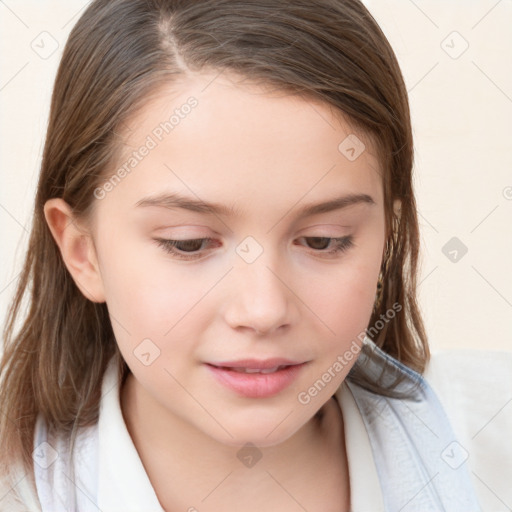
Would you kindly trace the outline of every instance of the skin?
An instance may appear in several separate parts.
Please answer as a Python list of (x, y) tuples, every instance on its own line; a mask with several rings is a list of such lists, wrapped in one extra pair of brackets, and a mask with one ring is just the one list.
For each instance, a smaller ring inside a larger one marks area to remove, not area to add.
[[(118, 346), (131, 371), (120, 393), (124, 419), (162, 506), (167, 510), (284, 510), (348, 510), (350, 500), (342, 415), (332, 396), (356, 361), (354, 357), (307, 405), (298, 402), (298, 393), (308, 390), (353, 342), (368, 325), (374, 303), (377, 280), (385, 246), (385, 228), (381, 172), (376, 155), (369, 141), (323, 103), (265, 89), (225, 74), (200, 73), (160, 90), (124, 128), (125, 156), (140, 147), (155, 128), (193, 95), (199, 104), (102, 199), (95, 199), (94, 215), (87, 221), (74, 218), (68, 205), (57, 197), (45, 204), (45, 217), (74, 281), (88, 299), (107, 303)], [(282, 357), (308, 362), (291, 386), (272, 397), (246, 398), (221, 385), (203, 363), (236, 359)], [(153, 206), (135, 207), (143, 197), (163, 192), (175, 192), (237, 208), (237, 216), (223, 216)], [(360, 204), (300, 219), (296, 213), (306, 204), (322, 202), (350, 193), (371, 195), (375, 204)], [(213, 245), (203, 245), (201, 258), (189, 261), (175, 258), (154, 241), (155, 237), (180, 240), (212, 237)], [(351, 162), (337, 147), (350, 134), (356, 134), (367, 146), (357, 159)], [(340, 254), (326, 254), (336, 243), (322, 245), (307, 237), (340, 237), (352, 235), (354, 245)], [(250, 235), (264, 251), (253, 263), (246, 262), (235, 250)], [(263, 456), (253, 468), (243, 466), (237, 456), (238, 450), (250, 440)], [(137, 348), (145, 338), (152, 352), (160, 354), (148, 365), (142, 364)]]

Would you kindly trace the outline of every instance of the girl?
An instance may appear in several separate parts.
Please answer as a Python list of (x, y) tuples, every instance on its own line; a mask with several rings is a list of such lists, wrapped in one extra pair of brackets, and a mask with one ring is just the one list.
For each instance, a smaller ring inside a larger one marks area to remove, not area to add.
[[(358, 0), (268, 1), (96, 0), (86, 9), (69, 37), (56, 78), (28, 253), (5, 331), (1, 378), (1, 510), (94, 511), (377, 511), (490, 510), (497, 500), (475, 485), (483, 453), (466, 432), (474, 422), (492, 421), (491, 409), (504, 397), (488, 398), (489, 410), (468, 414), (468, 404), (484, 380), (466, 385), (449, 358), (433, 366), (415, 296), (419, 237), (412, 178), (413, 145), (406, 89), (393, 51), (372, 17)], [(430, 383), (442, 390), (448, 378), (459, 387), (451, 413), (458, 435)], [(508, 499), (501, 470), (490, 484), (503, 504)], [(511, 371), (510, 357), (491, 367), (497, 380)], [(14, 330), (26, 292), (30, 307), (18, 332)], [(510, 412), (502, 415), (510, 427)]]

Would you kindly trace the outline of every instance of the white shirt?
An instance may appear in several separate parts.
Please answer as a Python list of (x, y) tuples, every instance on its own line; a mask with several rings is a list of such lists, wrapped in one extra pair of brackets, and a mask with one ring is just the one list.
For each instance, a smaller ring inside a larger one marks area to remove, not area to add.
[[(363, 349), (349, 375), (335, 394), (343, 414), (350, 483), (352, 512), (439, 512), (499, 512), (509, 510), (512, 504), (512, 352), (447, 351), (434, 354), (423, 378), (378, 349), (370, 339), (366, 337)], [(59, 439), (48, 439), (44, 423), (39, 416), (34, 435), (34, 465), (38, 499), (42, 508), (28, 507), (19, 510), (49, 512), (163, 512), (128, 431), (121, 412), (116, 368), (112, 359), (104, 375), (98, 424), (79, 432), (72, 462), (65, 459), (69, 448)], [(397, 389), (403, 389), (418, 381), (423, 384), (415, 394), (415, 400), (392, 399), (372, 393), (355, 384), (350, 377), (362, 372), (377, 379), (386, 361), (406, 379)], [(19, 492), (30, 502), (27, 489)], [(0, 493), (0, 510), (18, 510), (2, 508), (3, 501)]]

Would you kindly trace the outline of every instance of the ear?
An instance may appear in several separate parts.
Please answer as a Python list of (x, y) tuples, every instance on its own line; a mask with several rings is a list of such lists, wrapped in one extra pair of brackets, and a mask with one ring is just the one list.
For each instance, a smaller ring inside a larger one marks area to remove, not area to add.
[(96, 252), (91, 235), (74, 217), (70, 206), (62, 198), (52, 198), (44, 204), (44, 214), (51, 233), (60, 250), (63, 260), (75, 283), (85, 297), (93, 302), (105, 302), (105, 295)]

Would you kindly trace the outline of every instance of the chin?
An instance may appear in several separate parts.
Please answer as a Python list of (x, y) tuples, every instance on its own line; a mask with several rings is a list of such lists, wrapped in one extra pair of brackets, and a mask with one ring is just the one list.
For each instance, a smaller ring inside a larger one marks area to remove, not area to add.
[(304, 417), (304, 410), (301, 416), (292, 413), (288, 416), (282, 413), (275, 415), (270, 415), (264, 419), (260, 416), (254, 415), (249, 418), (239, 418), (237, 421), (233, 416), (229, 422), (220, 422), (230, 434), (222, 429), (215, 428), (214, 432), (209, 429), (213, 438), (224, 445), (241, 448), (248, 443), (251, 443), (258, 447), (269, 447), (278, 445), (286, 441), (309, 423), (319, 424), (323, 414), (322, 409), (310, 416)]

